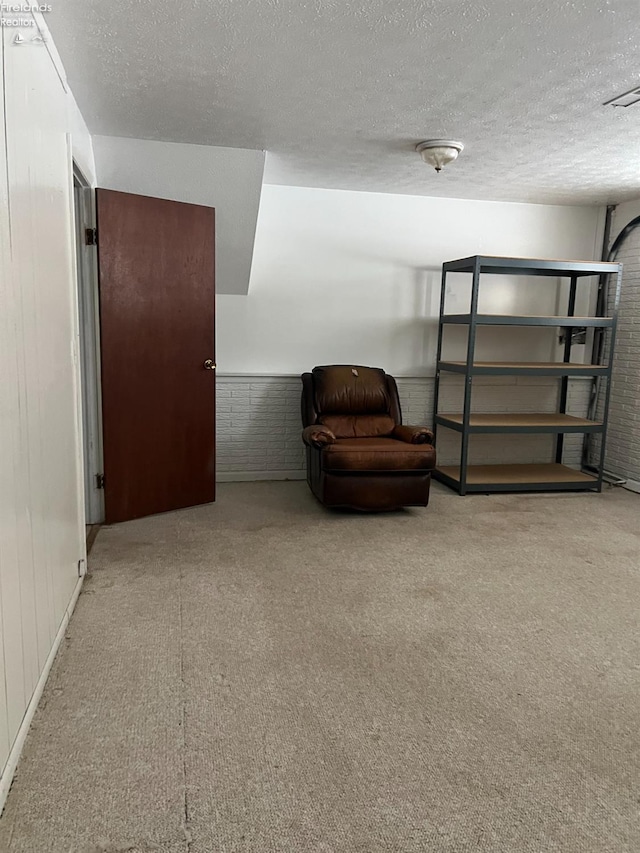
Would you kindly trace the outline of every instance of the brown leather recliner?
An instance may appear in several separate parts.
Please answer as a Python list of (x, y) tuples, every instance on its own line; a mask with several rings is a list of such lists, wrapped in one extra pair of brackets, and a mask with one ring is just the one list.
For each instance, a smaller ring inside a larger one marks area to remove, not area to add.
[(325, 506), (377, 511), (394, 509), (406, 506), (424, 506), (428, 504), (431, 472), (435, 465), (435, 451), (432, 445), (433, 433), (426, 427), (403, 426), (397, 387), (394, 378), (378, 368), (346, 365), (316, 366), (312, 372), (302, 374), (302, 417), (304, 428), (302, 435), (307, 451), (307, 480), (313, 493)]

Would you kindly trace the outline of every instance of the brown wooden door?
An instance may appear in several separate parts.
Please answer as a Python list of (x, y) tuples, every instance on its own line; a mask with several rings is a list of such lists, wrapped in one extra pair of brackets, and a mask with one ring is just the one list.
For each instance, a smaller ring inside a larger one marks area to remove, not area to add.
[(96, 191), (99, 271), (105, 499), (105, 519), (108, 524), (215, 500), (215, 369), (204, 369), (206, 359), (214, 360), (214, 260), (215, 230), (213, 208), (100, 189)]

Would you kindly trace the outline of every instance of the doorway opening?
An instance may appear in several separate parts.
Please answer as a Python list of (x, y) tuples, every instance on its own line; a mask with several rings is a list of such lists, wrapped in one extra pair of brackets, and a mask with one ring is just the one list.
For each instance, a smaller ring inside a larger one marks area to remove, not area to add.
[(95, 192), (77, 165), (73, 163), (73, 185), (74, 199), (80, 350), (80, 384), (83, 430), (83, 458), (85, 519), (88, 544), (92, 544), (98, 525), (104, 521), (104, 495), (100, 347), (99, 301), (95, 239)]

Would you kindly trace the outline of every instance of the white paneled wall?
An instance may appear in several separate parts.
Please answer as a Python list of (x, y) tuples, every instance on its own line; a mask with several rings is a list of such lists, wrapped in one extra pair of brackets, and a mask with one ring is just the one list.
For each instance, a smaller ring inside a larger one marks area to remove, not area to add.
[(3, 29), (3, 118), (0, 178), (0, 306), (0, 635), (2, 680), (0, 688), (0, 805), (8, 788), (24, 734), (79, 587), (79, 572), (85, 564), (84, 527), (80, 471), (81, 424), (77, 399), (78, 377), (78, 331), (75, 267), (73, 246), (72, 153), (77, 144), (82, 167), (92, 178), (89, 135), (66, 88), (53, 45), (13, 45), (15, 30)]
[[(9, 515), (4, 513), (10, 511), (13, 523), (13, 506), (7, 499), (7, 494), (11, 461), (8, 451), (8, 437), (4, 434), (8, 426), (9, 400), (15, 398), (15, 376), (12, 370), (10, 385), (7, 359), (11, 358), (10, 345), (12, 338), (12, 329), (8, 309), (10, 265), (10, 238), (7, 173), (5, 168), (0, 168), (0, 443), (0, 516), (0, 710), (0, 768), (4, 767), (9, 754), (9, 737), (4, 638), (5, 629), (2, 605), (2, 580), (4, 573), (3, 567), (8, 558), (2, 544), (6, 538), (9, 544)], [(6, 162), (4, 108), (0, 113), (0, 167)], [(0, 38), (0, 69), (4, 69), (4, 40)], [(11, 543), (15, 540), (11, 529)]]
[[(217, 478), (222, 481), (266, 479), (298, 479), (305, 477), (305, 459), (301, 437), (302, 428), (300, 410), (301, 382), (299, 376), (222, 375), (218, 377), (217, 400)], [(555, 412), (559, 383), (555, 379), (521, 377), (477, 377), (474, 381), (473, 404), (476, 410), (489, 411)], [(505, 462), (547, 462), (552, 460), (552, 438), (548, 436), (487, 436), (473, 436), (471, 444), (471, 461), (477, 464)], [(431, 377), (397, 377), (404, 423), (432, 425), (434, 381)], [(441, 411), (461, 411), (463, 377), (453, 376), (444, 377), (441, 386)], [(568, 413), (585, 416), (590, 383), (580, 378), (569, 382)], [(442, 429), (438, 439), (438, 457), (441, 464), (455, 464), (459, 459), (458, 434)], [(565, 439), (565, 463), (579, 465), (582, 437), (568, 435)]]

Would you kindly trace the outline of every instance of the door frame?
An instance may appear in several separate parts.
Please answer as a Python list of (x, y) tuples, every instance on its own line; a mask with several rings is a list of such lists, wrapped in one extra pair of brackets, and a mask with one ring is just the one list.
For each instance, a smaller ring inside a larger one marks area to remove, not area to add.
[(95, 191), (75, 161), (73, 165), (73, 197), (74, 201), (79, 325), (80, 390), (83, 428), (83, 470), (85, 525), (98, 524), (104, 522), (104, 491), (101, 482), (103, 475), (103, 449), (99, 303), (96, 245), (87, 241), (87, 229), (95, 233)]

